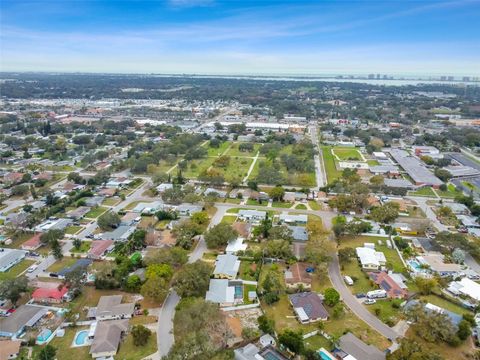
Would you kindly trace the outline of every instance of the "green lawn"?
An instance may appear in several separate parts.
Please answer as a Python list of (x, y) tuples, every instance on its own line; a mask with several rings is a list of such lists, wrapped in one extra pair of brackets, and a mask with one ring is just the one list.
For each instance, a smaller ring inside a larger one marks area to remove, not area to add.
[(331, 342), (321, 335), (316, 335), (305, 339), (305, 341), (304, 341), (306, 348), (314, 351), (318, 351), (321, 347), (327, 350), (332, 350)]
[(228, 166), (224, 168), (214, 167), (218, 170), (224, 175), (226, 181), (231, 182), (235, 181), (241, 183), (246, 176), (253, 160), (249, 158), (238, 158), (230, 157), (230, 161)]
[(97, 218), (105, 212), (109, 210), (108, 208), (102, 206), (98, 206), (93, 208), (84, 216), (87, 218), (91, 219), (95, 219)]
[(331, 147), (329, 146), (322, 146), (321, 148), (323, 156), (324, 164), (325, 169), (327, 173), (327, 179), (329, 183), (333, 182), (336, 179), (341, 176), (341, 171), (337, 170), (335, 159), (331, 153), (331, 151), (330, 153)]
[(60, 271), (65, 268), (68, 267), (72, 266), (77, 260), (76, 258), (69, 257), (65, 257), (60, 260), (58, 260), (47, 269), (47, 272), (56, 272)]
[(367, 160), (367, 164), (370, 166), (376, 166), (380, 164), (377, 160)]
[(457, 191), (455, 185), (451, 184), (448, 184), (447, 189), (446, 191), (442, 191), (438, 189), (435, 190), (435, 191), (440, 197), (447, 198), (454, 198), (458, 195), (461, 194), (461, 191)]
[(428, 187), (424, 187), (419, 189), (418, 190), (409, 192), (409, 195), (416, 196), (435, 197), (436, 197), (435, 193), (433, 192), (432, 188)]
[(207, 158), (192, 160), (188, 161), (187, 165), (187, 169), (183, 171), (182, 175), (188, 178), (196, 178), (200, 175), (199, 174), (208, 169), (212, 165), (216, 158), (212, 157), (205, 157)]
[(84, 253), (90, 250), (91, 244), (91, 242), (89, 241), (82, 241), (81, 245), (79, 249), (77, 249), (74, 247), (69, 251), (72, 253)]
[(314, 210), (321, 210), (322, 208), (320, 204), (316, 201), (312, 200), (309, 200), (308, 203), (311, 209)]
[(425, 296), (421, 296), (420, 299), (426, 302), (428, 302), (460, 315), (467, 314), (471, 314), (473, 313), (469, 310), (455, 303), (434, 294), (432, 294)]
[(79, 232), (82, 228), (81, 226), (75, 226), (71, 225), (73, 226), (69, 226), (65, 229), (65, 233), (71, 235), (73, 235)]
[(35, 261), (31, 260), (25, 260), (25, 259), (20, 262), (9, 269), (8, 271), (4, 272), (0, 272), (0, 281), (6, 280), (8, 279), (12, 279), (18, 276), (28, 269), (29, 267), (35, 263)]
[(226, 198), (225, 201), (227, 203), (236, 204), (240, 204), (242, 200), (237, 198)]
[(236, 218), (236, 216), (234, 215), (227, 215), (222, 218), (221, 223), (229, 224), (233, 224), (235, 222)]
[(358, 161), (362, 161), (363, 159), (361, 155), (357, 149), (349, 147), (336, 147), (336, 145), (333, 149), (334, 154), (341, 160), (343, 161), (352, 160)]
[(297, 204), (295, 207), (295, 209), (303, 210), (307, 210), (307, 206), (304, 204)]
[[(277, 160), (277, 164), (279, 165), (279, 172), (281, 173), (283, 180), (283, 185), (287, 185), (296, 186), (306, 187), (315, 186), (316, 180), (314, 171), (310, 172), (296, 172), (288, 171), (284, 165), (282, 164), (280, 160)], [(263, 157), (259, 157), (249, 177), (249, 180), (254, 180), (257, 176), (261, 167), (267, 160)], [(268, 185), (276, 185), (274, 182)], [(288, 150), (284, 151), (288, 153)], [(310, 160), (313, 162), (313, 159)]]
[(131, 210), (135, 208), (138, 204), (143, 203), (148, 203), (152, 201), (134, 201), (130, 203), (123, 209), (126, 210)]
[(246, 260), (242, 260), (240, 264), (239, 274), (239, 278), (250, 281), (256, 281), (255, 277), (251, 275), (251, 268), (254, 262)]
[(248, 299), (248, 292), (251, 291), (256, 291), (256, 285), (252, 285), (248, 284), (243, 286), (244, 304), (249, 304), (253, 303)]
[(115, 358), (123, 360), (136, 360), (141, 359), (156, 352), (157, 348), (156, 333), (152, 333), (149, 338), (147, 344), (143, 346), (135, 346), (133, 342), (133, 337), (130, 332), (125, 340), (120, 344), (119, 349)]
[(247, 199), (246, 205), (247, 203), (247, 205), (258, 206), (267, 206), (268, 204), (268, 202), (267, 201), (263, 201), (260, 203), (259, 201), (252, 199)]
[(231, 143), (232, 142), (226, 141), (222, 143), (221, 143), (219, 147), (218, 148), (210, 147), (208, 142), (205, 146), (207, 149), (209, 158), (210, 157), (217, 157), (221, 155), (227, 150)]
[(109, 206), (113, 206), (117, 205), (120, 201), (121, 199), (118, 197), (109, 197), (111, 198), (107, 198), (103, 201), (102, 205)]
[(293, 204), (289, 202), (285, 202), (273, 201), (272, 203), (272, 207), (277, 208), (290, 208), (294, 205)]
[[(396, 299), (380, 299), (375, 304), (371, 305), (365, 305), (369, 311), (380, 319), (381, 321), (390, 325), (396, 324), (400, 318), (401, 314), (401, 310), (398, 305), (404, 300)], [(397, 308), (394, 307), (393, 304), (397, 304)]]

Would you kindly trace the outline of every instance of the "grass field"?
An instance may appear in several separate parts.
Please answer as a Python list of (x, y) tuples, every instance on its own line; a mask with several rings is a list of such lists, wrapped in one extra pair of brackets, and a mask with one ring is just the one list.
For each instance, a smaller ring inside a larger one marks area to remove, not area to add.
[(314, 210), (321, 210), (322, 208), (320, 204), (316, 201), (312, 200), (309, 200), (308, 203), (311, 209)]
[[(287, 170), (279, 160), (276, 161), (280, 166), (279, 170), (282, 175), (283, 179), (283, 185), (300, 186), (308, 187), (317, 185), (316, 184), (315, 172), (304, 173), (306, 172), (301, 172), (295, 173), (287, 171)], [(265, 161), (268, 161), (263, 157), (259, 157), (255, 164), (254, 168), (252, 170), (248, 179), (253, 180), (257, 177), (260, 168)], [(269, 185), (278, 185), (273, 183), (272, 183)], [(285, 151), (288, 152), (288, 150)]]
[(348, 147), (334, 147), (333, 150), (334, 155), (336, 155), (340, 160), (345, 161), (349, 160), (362, 161), (363, 159), (361, 155), (357, 149)]
[(419, 189), (418, 190), (409, 192), (409, 195), (416, 196), (435, 197), (437, 197), (431, 187), (424, 187)]
[(341, 176), (341, 171), (337, 170), (335, 160), (333, 156), (330, 151), (331, 147), (329, 146), (322, 146), (322, 151), (325, 169), (327, 173), (327, 179), (328, 183), (330, 183)]
[(291, 208), (293, 204), (289, 202), (285, 202), (273, 201), (272, 203), (272, 207), (281, 208)]
[(380, 164), (377, 160), (367, 160), (367, 164), (370, 166), (376, 166)]
[(247, 199), (246, 203), (247, 205), (258, 206), (267, 206), (268, 204), (268, 202), (267, 201), (263, 201), (260, 203), (259, 201), (252, 199)]
[(105, 212), (108, 211), (108, 208), (102, 206), (98, 206), (93, 208), (84, 216), (87, 218), (91, 219), (95, 219), (97, 218)]
[(247, 174), (253, 160), (249, 158), (238, 158), (230, 157), (230, 161), (227, 167), (223, 168), (215, 167), (215, 169), (219, 170), (224, 176), (227, 182), (237, 181), (238, 182), (242, 182), (244, 178)]
[(133, 337), (130, 332), (127, 337), (124, 341), (120, 343), (119, 349), (115, 358), (125, 360), (136, 360), (141, 359), (156, 352), (157, 348), (156, 333), (152, 333), (148, 340), (147, 344), (143, 346), (135, 346), (133, 342)]
[(306, 208), (308, 207), (304, 204), (297, 204), (295, 207), (295, 209), (304, 210), (308, 209)]
[(25, 260), (25, 259), (20, 262), (9, 269), (8, 271), (4, 272), (0, 272), (0, 281), (3, 281), (8, 279), (12, 279), (18, 276), (28, 269), (29, 267), (35, 263), (35, 261), (31, 260)]
[(107, 198), (103, 201), (102, 205), (109, 206), (114, 206), (118, 204), (121, 200), (119, 197), (109, 197), (111, 198)]
[(227, 224), (231, 224), (230, 225), (234, 223), (236, 219), (236, 216), (231, 215), (227, 215), (222, 218), (221, 223)]
[(188, 161), (187, 169), (183, 171), (183, 176), (187, 177), (188, 178), (197, 178), (199, 174), (208, 169), (212, 165), (216, 158), (212, 157), (206, 157), (208, 158), (199, 159)]
[(435, 189), (435, 191), (440, 197), (447, 198), (454, 198), (458, 195), (461, 194), (461, 191), (457, 191), (455, 185), (451, 184), (448, 184), (447, 189), (446, 191), (442, 191), (438, 189)]
[(261, 148), (262, 144), (256, 144), (258, 143), (253, 144), (254, 148), (254, 150), (250, 152), (246, 151), (243, 151), (243, 152), (239, 150), (239, 145), (242, 143), (233, 143), (232, 145), (226, 154), (226, 155), (234, 157), (254, 157), (260, 148)]
[(219, 147), (218, 148), (210, 147), (208, 142), (205, 146), (207, 149), (209, 158), (210, 157), (217, 157), (221, 155), (228, 149), (232, 142), (226, 141), (222, 143), (221, 143)]
[(420, 299), (422, 300), (443, 308), (447, 310), (455, 313), (460, 315), (467, 314), (471, 314), (473, 313), (469, 310), (463, 307), (434, 294), (429, 294), (431, 295), (421, 296)]

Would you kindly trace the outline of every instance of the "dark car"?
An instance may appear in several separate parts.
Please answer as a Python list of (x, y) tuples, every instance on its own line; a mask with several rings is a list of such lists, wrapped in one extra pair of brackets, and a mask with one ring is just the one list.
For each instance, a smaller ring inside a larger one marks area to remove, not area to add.
[(366, 294), (362, 293), (357, 293), (356, 295), (355, 293), (356, 298), (365, 298), (366, 296)]

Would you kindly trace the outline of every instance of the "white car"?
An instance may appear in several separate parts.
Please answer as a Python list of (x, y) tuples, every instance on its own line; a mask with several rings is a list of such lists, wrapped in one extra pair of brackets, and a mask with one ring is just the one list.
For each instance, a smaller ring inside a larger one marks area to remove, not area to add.
[(377, 303), (376, 302), (376, 300), (374, 299), (366, 299), (364, 302), (365, 305), (369, 305)]

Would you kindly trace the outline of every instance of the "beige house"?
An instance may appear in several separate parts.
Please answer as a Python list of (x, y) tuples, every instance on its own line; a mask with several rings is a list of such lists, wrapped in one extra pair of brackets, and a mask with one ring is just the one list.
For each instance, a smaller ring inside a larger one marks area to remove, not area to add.
[(98, 322), (95, 331), (93, 341), (91, 345), (90, 352), (93, 358), (107, 358), (116, 355), (122, 336), (128, 331), (128, 320), (114, 320)]

